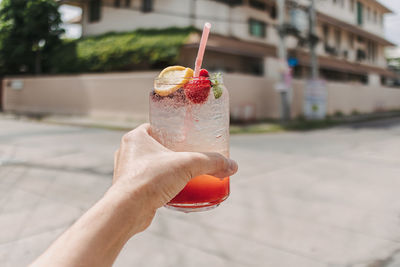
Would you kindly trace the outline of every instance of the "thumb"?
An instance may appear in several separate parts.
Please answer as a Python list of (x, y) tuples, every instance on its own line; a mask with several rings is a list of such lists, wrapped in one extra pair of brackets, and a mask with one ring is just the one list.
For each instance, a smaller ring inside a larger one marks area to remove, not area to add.
[(238, 169), (237, 163), (233, 160), (229, 159), (218, 153), (210, 152), (203, 152), (205, 153), (197, 152), (180, 152), (185, 154), (184, 156), (186, 159), (184, 166), (186, 170), (190, 175), (192, 179), (193, 178), (199, 175), (207, 174), (215, 176), (220, 178), (224, 178), (232, 175), (236, 173)]

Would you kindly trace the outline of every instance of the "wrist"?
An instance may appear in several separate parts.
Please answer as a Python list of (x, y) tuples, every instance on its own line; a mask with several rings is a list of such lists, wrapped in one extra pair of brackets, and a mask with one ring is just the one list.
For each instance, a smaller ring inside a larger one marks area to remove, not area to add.
[(147, 199), (141, 190), (129, 190), (128, 187), (118, 183), (116, 183), (108, 190), (104, 196), (104, 199), (108, 202), (112, 203), (115, 210), (123, 219), (124, 223), (129, 229), (129, 237), (146, 229), (150, 224), (155, 214), (156, 209), (152, 207), (151, 203)]

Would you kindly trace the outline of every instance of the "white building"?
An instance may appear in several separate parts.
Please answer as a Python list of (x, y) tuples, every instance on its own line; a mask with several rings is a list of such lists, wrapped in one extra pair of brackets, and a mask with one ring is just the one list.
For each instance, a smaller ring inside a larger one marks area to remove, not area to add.
[[(111, 31), (129, 31), (140, 28), (164, 28), (174, 26), (181, 27), (192, 26), (201, 29), (205, 21), (209, 21), (213, 25), (204, 62), (207, 68), (269, 76), (277, 76), (277, 46), (278, 42), (276, 1), (269, 0), (124, 0), (64, 0), (65, 3), (80, 6), (83, 11), (81, 21), (83, 36), (102, 34)], [(392, 11), (375, 0), (326, 0), (316, 1), (317, 17), (317, 33), (319, 40), (317, 47), (321, 76), (327, 79), (365, 82), (363, 83), (378, 84), (393, 76), (393, 72), (387, 71), (383, 48), (394, 45), (383, 37), (383, 16)], [(294, 69), (294, 76), (299, 77), (308, 77), (310, 62), (307, 45), (294, 36), (287, 36), (286, 41), (289, 57), (295, 58), (298, 64)], [(193, 64), (199, 39), (199, 34), (192, 35), (181, 51), (180, 63), (189, 66)], [(308, 0), (287, 1), (287, 19), (295, 3), (308, 5)]]

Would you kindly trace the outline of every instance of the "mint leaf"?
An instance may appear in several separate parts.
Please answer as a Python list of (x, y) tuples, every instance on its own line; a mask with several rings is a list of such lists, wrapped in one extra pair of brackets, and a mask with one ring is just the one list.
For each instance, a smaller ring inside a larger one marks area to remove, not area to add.
[(222, 88), (218, 85), (216, 85), (212, 87), (213, 91), (213, 92), (215, 99), (217, 99), (221, 97), (223, 91)]
[(215, 98), (216, 99), (220, 98), (222, 94), (223, 91), (221, 85), (223, 84), (222, 75), (221, 73), (213, 73), (209, 78), (212, 84), (213, 93)]
[(218, 85), (223, 84), (222, 75), (222, 74), (218, 72), (219, 73), (214, 73), (209, 77), (211, 78), (209, 78), (213, 85), (215, 84)]

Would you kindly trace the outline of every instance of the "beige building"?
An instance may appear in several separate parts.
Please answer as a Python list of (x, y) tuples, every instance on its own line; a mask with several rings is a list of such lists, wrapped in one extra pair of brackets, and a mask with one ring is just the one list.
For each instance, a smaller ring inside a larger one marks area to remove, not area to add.
[[(278, 42), (276, 1), (270, 0), (116, 0), (64, 0), (65, 3), (80, 6), (83, 12), (80, 20), (83, 36), (102, 34), (111, 31), (128, 31), (140, 28), (162, 28), (174, 26), (181, 27), (193, 26), (200, 29), (206, 20), (211, 22), (213, 26), (204, 62), (208, 69), (253, 74), (274, 77), (278, 76), (277, 46)], [(388, 71), (383, 48), (394, 45), (383, 37), (383, 18), (390, 10), (375, 0), (325, 0), (316, 2), (317, 16), (317, 33), (319, 40), (317, 47), (321, 75), (324, 79), (339, 81), (353, 81), (377, 85), (394, 75)], [(285, 38), (289, 57), (294, 59), (298, 63), (294, 68), (294, 77), (305, 78), (309, 76), (310, 62), (307, 44), (291, 34)], [(180, 52), (180, 63), (189, 66), (193, 64), (199, 39), (199, 34), (193, 34)], [(305, 0), (287, 1), (286, 19), (289, 25), (292, 17), (294, 5), (306, 7), (310, 1)]]

